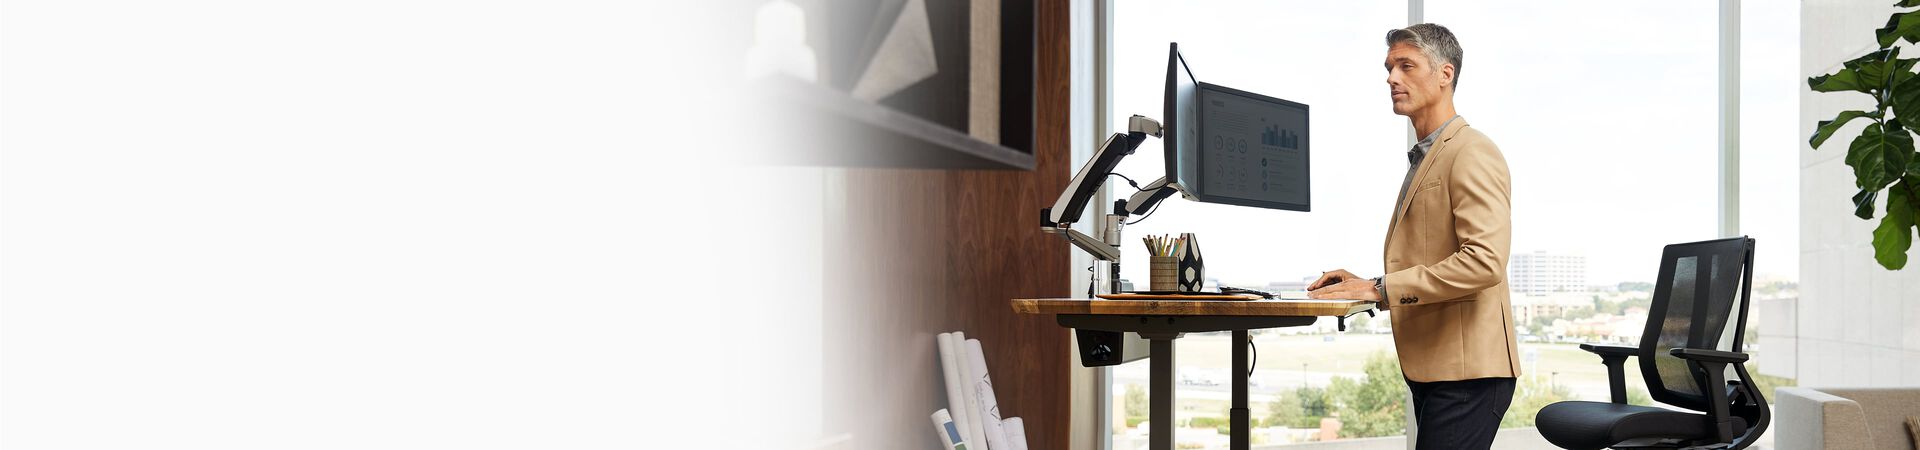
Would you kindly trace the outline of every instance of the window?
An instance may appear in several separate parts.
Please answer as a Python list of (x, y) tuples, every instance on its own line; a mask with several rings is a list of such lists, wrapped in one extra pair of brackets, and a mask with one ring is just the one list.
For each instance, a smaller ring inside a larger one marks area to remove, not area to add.
[[(1800, 267), (1799, 149), (1807, 137), (1799, 134), (1799, 93), (1806, 82), (1798, 77), (1800, 57), (1800, 2), (1771, 1), (1742, 3), (1741, 156), (1740, 231), (1756, 239), (1755, 276), (1748, 351), (1754, 353), (1758, 374), (1796, 378), (1793, 338), (1797, 334), (1788, 320), (1799, 297)], [(1883, 318), (1898, 322), (1898, 317)]]
[[(1451, 27), (1465, 49), (1458, 108), (1502, 147), (1514, 179), (1514, 255), (1535, 252), (1568, 254), (1545, 280), (1584, 280), (1567, 288), (1514, 292), (1515, 308), (1543, 312), (1522, 323), (1523, 378), (1505, 426), (1531, 426), (1533, 412), (1554, 401), (1569, 399), (1604, 401), (1608, 396), (1605, 370), (1596, 357), (1575, 348), (1578, 342), (1638, 343), (1657, 266), (1664, 245), (1718, 238), (1718, 5), (1714, 2), (1621, 1), (1602, 6), (1516, 0), (1426, 1), (1427, 21)], [(1792, 291), (1797, 259), (1795, 157), (1795, 80), (1797, 5), (1787, 2), (1751, 4), (1747, 18), (1766, 21), (1743, 29), (1744, 69), (1742, 129), (1742, 232), (1759, 238), (1755, 292)], [(1629, 396), (1632, 403), (1649, 405), (1643, 381), (1629, 370)], [(1561, 308), (1529, 308), (1543, 303)], [(1766, 357), (1752, 348), (1756, 362)]]
[[(1385, 31), (1405, 24), (1406, 4), (1403, 0), (1351, 2), (1211, 2), (1131, 1), (1114, 3), (1113, 129), (1125, 129), (1128, 115), (1161, 116), (1168, 43), (1176, 41), (1198, 80), (1308, 104), (1312, 112), (1313, 212), (1306, 213), (1170, 200), (1151, 216), (1124, 231), (1129, 240), (1148, 235), (1195, 233), (1208, 258), (1208, 278), (1221, 285), (1295, 291), (1325, 270), (1343, 267), (1371, 277), (1383, 270), (1379, 251), (1405, 166), (1406, 120), (1391, 113), (1381, 70)], [(1404, 391), (1383, 317), (1359, 321), (1349, 333), (1335, 333), (1330, 319), (1312, 327), (1253, 331), (1258, 357), (1249, 393), (1256, 445), (1315, 441), (1320, 439), (1330, 396), (1363, 397), (1358, 387), (1369, 381), (1369, 354), (1374, 383), (1389, 383)], [(1231, 348), (1226, 334), (1190, 334), (1176, 342), (1178, 443), (1204, 448), (1227, 448), (1228, 437), (1223, 431), (1228, 409)], [(1115, 368), (1112, 406), (1115, 449), (1146, 448), (1147, 363), (1137, 362)], [(1329, 422), (1324, 431), (1339, 437), (1402, 435), (1405, 413), (1348, 414), (1337, 429)], [(1143, 184), (1162, 175), (1161, 142), (1153, 139), (1118, 169)], [(1123, 276), (1145, 286), (1147, 264), (1123, 264)], [(1403, 396), (1356, 399), (1401, 408)], [(1131, 191), (1119, 183), (1123, 196)]]
[[(1427, 21), (1452, 28), (1466, 50), (1457, 104), (1462, 115), (1501, 146), (1514, 183), (1514, 233), (1509, 278), (1525, 373), (1503, 428), (1530, 427), (1536, 410), (1556, 400), (1608, 398), (1605, 368), (1575, 344), (1597, 341), (1637, 344), (1664, 245), (1717, 238), (1718, 4), (1632, 0), (1599, 6), (1518, 0), (1416, 0)], [(1112, 122), (1120, 130), (1131, 113), (1159, 117), (1167, 42), (1177, 42), (1198, 80), (1306, 103), (1313, 107), (1313, 213), (1299, 213), (1168, 200), (1154, 216), (1127, 229), (1127, 237), (1195, 232), (1209, 255), (1208, 277), (1218, 284), (1294, 290), (1324, 269), (1347, 268), (1368, 277), (1382, 270), (1378, 252), (1405, 165), (1407, 121), (1389, 110), (1381, 64), (1385, 31), (1406, 25), (1408, 2), (1309, 3), (1129, 1), (1114, 6)], [(1751, 2), (1743, 8), (1741, 126), (1741, 232), (1760, 239), (1749, 350), (1763, 368), (1771, 356), (1752, 337), (1768, 299), (1797, 297), (1797, 129), (1798, 4), (1791, 2)], [(1314, 418), (1335, 416), (1341, 388), (1367, 382), (1372, 371), (1403, 393), (1385, 320), (1377, 319), (1350, 333), (1333, 333), (1330, 327), (1255, 331), (1261, 357), (1251, 388), (1257, 445), (1403, 434), (1404, 417), (1370, 419), (1344, 415), (1340, 430), (1324, 437)], [(1223, 449), (1227, 438), (1210, 427), (1225, 416), (1229, 349), (1226, 335), (1190, 335), (1178, 342), (1180, 444)], [(1114, 369), (1114, 449), (1144, 448), (1147, 368), (1139, 362)], [(1119, 169), (1143, 183), (1162, 174), (1158, 158), (1135, 155)], [(1630, 402), (1651, 404), (1636, 370), (1629, 369)], [(1126, 279), (1146, 280), (1144, 263), (1124, 267)], [(1160, 143), (1143, 144), (1140, 154), (1158, 156)], [(1793, 382), (1761, 375), (1761, 385)]]

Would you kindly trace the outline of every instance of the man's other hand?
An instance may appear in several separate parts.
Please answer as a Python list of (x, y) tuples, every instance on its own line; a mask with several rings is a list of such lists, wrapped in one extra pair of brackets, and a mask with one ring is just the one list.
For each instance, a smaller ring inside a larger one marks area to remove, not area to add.
[(1349, 280), (1360, 279), (1359, 277), (1344, 269), (1336, 269), (1336, 270), (1325, 272), (1317, 279), (1306, 287), (1310, 291), (1316, 290), (1338, 283)]
[(1382, 300), (1372, 280), (1354, 277), (1350, 277), (1342, 281), (1310, 291), (1308, 296), (1313, 299), (1334, 299), (1365, 300), (1378, 302)]

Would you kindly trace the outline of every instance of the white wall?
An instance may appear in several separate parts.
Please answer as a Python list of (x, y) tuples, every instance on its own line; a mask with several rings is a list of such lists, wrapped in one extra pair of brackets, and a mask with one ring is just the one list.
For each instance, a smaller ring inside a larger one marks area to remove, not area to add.
[[(1920, 326), (1907, 326), (1920, 323), (1920, 261), (1897, 273), (1879, 267), (1872, 257), (1871, 232), (1880, 220), (1864, 221), (1852, 216), (1849, 199), (1856, 191), (1851, 170), (1843, 161), (1848, 143), (1867, 122), (1856, 120), (1816, 151), (1801, 141), (1801, 298), (1792, 308), (1794, 337), (1762, 337), (1771, 359), (1791, 361), (1792, 374), (1762, 366), (1763, 371), (1798, 377), (1799, 385), (1812, 387), (1920, 385)], [(1801, 77), (1830, 73), (1844, 61), (1875, 49), (1873, 30), (1882, 26), (1895, 8), (1880, 0), (1804, 0), (1801, 7)], [(1810, 136), (1817, 121), (1828, 120), (1842, 110), (1872, 108), (1866, 95), (1807, 92), (1801, 84), (1800, 136)], [(1790, 346), (1792, 352), (1773, 352)]]

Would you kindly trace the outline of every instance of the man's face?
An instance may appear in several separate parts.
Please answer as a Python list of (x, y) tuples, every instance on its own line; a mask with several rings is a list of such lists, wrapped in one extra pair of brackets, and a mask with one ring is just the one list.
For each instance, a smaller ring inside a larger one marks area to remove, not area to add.
[(1451, 82), (1452, 72), (1451, 66), (1435, 67), (1423, 51), (1409, 43), (1398, 43), (1391, 47), (1385, 61), (1393, 109), (1396, 114), (1407, 115), (1423, 110), (1439, 101), (1443, 93), (1443, 86)]

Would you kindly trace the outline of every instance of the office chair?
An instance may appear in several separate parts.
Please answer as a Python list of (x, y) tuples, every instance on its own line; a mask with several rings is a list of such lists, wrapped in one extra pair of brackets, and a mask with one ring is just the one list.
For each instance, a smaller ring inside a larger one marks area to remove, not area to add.
[[(1638, 347), (1586, 344), (1579, 347), (1599, 356), (1608, 369), (1611, 402), (1566, 401), (1548, 405), (1536, 415), (1536, 428), (1550, 443), (1569, 450), (1649, 448), (1746, 449), (1765, 431), (1769, 420), (1768, 405), (1742, 364), (1750, 357), (1741, 350), (1749, 303), (1754, 239), (1742, 237), (1665, 246), (1648, 316), (1648, 320)], [(1636, 358), (1652, 399), (1681, 409), (1628, 405), (1626, 399), (1623, 363), (1629, 355)], [(1731, 335), (1730, 351), (1717, 350), (1719, 342)], [(1737, 379), (1727, 379), (1729, 365)], [(1733, 329), (1727, 329), (1729, 318), (1734, 320)]]

